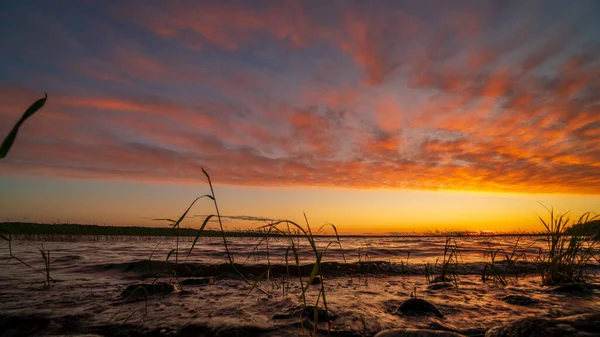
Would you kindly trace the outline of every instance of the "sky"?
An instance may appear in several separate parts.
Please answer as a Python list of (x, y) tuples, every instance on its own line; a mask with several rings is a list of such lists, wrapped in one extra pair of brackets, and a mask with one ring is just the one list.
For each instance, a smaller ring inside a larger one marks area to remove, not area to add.
[[(535, 214), (545, 215), (544, 205), (577, 215), (587, 211), (600, 212), (600, 20), (600, 2), (594, 0), (564, 1), (105, 1), (22, 1), (0, 3), (0, 135), (5, 136), (27, 106), (48, 92), (47, 104), (24, 124), (10, 154), (0, 162), (0, 218), (11, 221), (70, 222), (122, 225), (166, 225), (151, 219), (180, 216), (195, 197), (210, 192), (201, 168), (208, 170), (228, 229), (253, 229), (268, 219), (302, 220), (304, 211), (313, 227), (333, 222), (343, 234), (378, 234), (443, 230), (542, 230)], [(198, 227), (205, 215), (215, 212), (205, 200), (192, 210), (183, 226)]]

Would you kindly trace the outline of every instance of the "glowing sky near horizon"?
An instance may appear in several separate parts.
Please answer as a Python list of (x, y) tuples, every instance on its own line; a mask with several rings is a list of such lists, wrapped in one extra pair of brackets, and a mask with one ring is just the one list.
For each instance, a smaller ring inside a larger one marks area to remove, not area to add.
[[(538, 229), (534, 214), (545, 211), (538, 203), (577, 213), (600, 211), (600, 35), (600, 1), (566, 1), (111, 1), (21, 1), (0, 4), (0, 135), (5, 135), (25, 108), (48, 91), (48, 104), (24, 126), (9, 156), (0, 162), (0, 216), (9, 220), (54, 221), (61, 218), (72, 222), (149, 225), (153, 217), (178, 217), (194, 197), (208, 191), (200, 167), (207, 168), (216, 184), (222, 209), (231, 216), (301, 219), (305, 210), (314, 226), (332, 221), (345, 233), (383, 233), (443, 229), (499, 230)], [(229, 228), (256, 227), (255, 222), (229, 219)], [(199, 205), (195, 215), (211, 212), (207, 205)], [(200, 217), (189, 219), (189, 226), (199, 225)]]

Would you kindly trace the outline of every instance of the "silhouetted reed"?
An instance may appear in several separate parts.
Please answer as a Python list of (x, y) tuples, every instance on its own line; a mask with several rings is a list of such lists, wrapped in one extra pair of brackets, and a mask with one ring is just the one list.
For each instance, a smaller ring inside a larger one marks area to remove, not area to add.
[[(561, 214), (556, 214), (552, 208), (550, 209), (546, 207), (549, 215), (549, 219), (545, 220), (540, 216), (538, 216), (546, 231), (547, 237), (547, 252), (543, 259), (542, 271), (541, 272), (543, 285), (553, 285), (569, 283), (585, 283), (587, 279), (584, 273), (587, 264), (596, 259), (594, 248), (595, 248), (595, 242), (584, 236), (574, 235), (569, 235), (568, 232), (572, 226), (569, 225), (570, 219), (567, 213)], [(598, 215), (592, 217), (589, 211), (579, 217), (575, 225), (580, 225), (597, 219)]]

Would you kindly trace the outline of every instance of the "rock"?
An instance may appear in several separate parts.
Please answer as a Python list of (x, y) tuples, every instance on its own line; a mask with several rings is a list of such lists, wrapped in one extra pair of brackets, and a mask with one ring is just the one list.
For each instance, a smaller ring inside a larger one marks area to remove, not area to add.
[(517, 295), (511, 294), (513, 295), (507, 295), (503, 297), (501, 297), (501, 300), (510, 304), (517, 305), (525, 306), (532, 305), (538, 303), (538, 301), (527, 296), (521, 295)]
[(462, 334), (466, 336), (477, 337), (484, 337), (487, 329), (480, 327), (478, 328), (469, 328), (461, 331)]
[(168, 334), (165, 336), (187, 337), (210, 336), (236, 337), (266, 336), (272, 329), (271, 327), (256, 325), (258, 326), (250, 325), (238, 325), (218, 327), (211, 327), (201, 324), (189, 324), (180, 329), (176, 335), (172, 334)]
[(37, 315), (28, 315), (26, 316), (0, 316), (0, 331), (2, 336), (35, 336), (44, 335), (40, 333), (50, 325), (50, 321), (48, 318)]
[(441, 275), (434, 278), (430, 281), (431, 284), (436, 283), (451, 283), (455, 281), (451, 278), (446, 276), (441, 276)]
[(182, 281), (181, 280), (181, 285), (203, 285), (212, 283), (212, 282), (211, 278), (190, 278)]
[(427, 286), (427, 290), (436, 290), (448, 288), (452, 288), (453, 286), (453, 285), (449, 283), (444, 283), (440, 282), (438, 283), (434, 283), (430, 284)]
[(591, 313), (564, 317), (553, 319), (530, 317), (525, 318), (489, 329), (484, 337), (553, 337), (566, 336), (583, 337), (600, 336), (600, 313)]
[(591, 284), (577, 283), (567, 283), (550, 288), (546, 291), (556, 293), (591, 293), (594, 288), (596, 288), (595, 286)]
[(443, 317), (443, 315), (437, 307), (433, 304), (421, 298), (411, 298), (404, 301), (398, 308), (396, 312), (406, 315), (421, 315)]
[(464, 337), (464, 335), (449, 331), (423, 329), (401, 328), (391, 329), (383, 330), (376, 334), (375, 337)]
[[(333, 321), (336, 319), (336, 315), (332, 312), (321, 308), (318, 308), (317, 316), (318, 320), (323, 322), (328, 321)], [(302, 316), (308, 318), (312, 320), (314, 319), (315, 310), (314, 306), (306, 306), (302, 311)]]
[(320, 276), (315, 276), (315, 277), (312, 281), (310, 285), (319, 285), (321, 284), (321, 280)]
[(483, 337), (487, 330), (486, 328), (478, 327), (462, 329), (448, 324), (444, 324), (434, 319), (429, 322), (424, 328), (428, 329), (433, 330), (447, 331), (452, 332), (470, 337)]
[(155, 282), (157, 283), (145, 284), (139, 284), (129, 285), (121, 294), (122, 297), (140, 297), (158, 295), (166, 295), (174, 291), (175, 287), (171, 284), (163, 282)]
[[(274, 314), (272, 318), (273, 320), (281, 319), (298, 318), (301, 314), (303, 318), (307, 318), (314, 321), (314, 306), (307, 306), (303, 308), (303, 307), (299, 305), (289, 308), (288, 308), (279, 313)], [(327, 312), (324, 308), (318, 308), (317, 318), (319, 322), (332, 321), (336, 320), (336, 315), (330, 311)]]

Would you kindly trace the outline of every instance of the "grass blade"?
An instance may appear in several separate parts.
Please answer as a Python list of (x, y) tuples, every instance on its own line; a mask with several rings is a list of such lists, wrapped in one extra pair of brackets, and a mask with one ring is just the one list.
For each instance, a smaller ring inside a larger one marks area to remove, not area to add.
[(214, 215), (212, 214), (208, 216), (207, 216), (204, 221), (197, 234), (190, 249), (186, 258), (190, 256), (193, 249), (198, 240), (202, 233), (208, 222)]
[(167, 263), (171, 255), (175, 252), (176, 252), (176, 249), (171, 249), (168, 253), (166, 259), (165, 258), (165, 263)]
[(44, 98), (39, 99), (35, 102), (26, 110), (22, 116), (13, 127), (9, 133), (4, 139), (0, 147), (0, 159), (5, 158), (12, 146), (15, 140), (18, 133), (19, 129), (24, 122), (36, 112), (43, 107), (48, 97), (46, 92)]
[(206, 197), (213, 199), (211, 195), (204, 195), (195, 199), (190, 205), (187, 209), (181, 216), (172, 226), (174, 228), (178, 227), (185, 217), (195, 203), (200, 199)]

